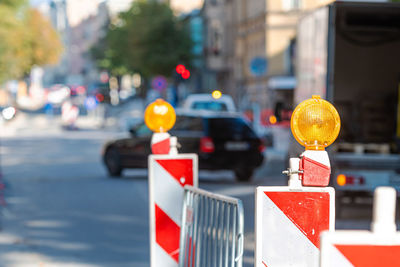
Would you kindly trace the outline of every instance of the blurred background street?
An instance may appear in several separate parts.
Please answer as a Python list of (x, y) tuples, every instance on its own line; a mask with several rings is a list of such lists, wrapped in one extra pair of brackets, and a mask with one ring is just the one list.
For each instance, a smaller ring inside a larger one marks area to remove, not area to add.
[[(19, 113), (15, 120), (2, 127), (7, 130), (1, 140), (1, 161), (2, 171), (6, 184), (5, 196), (7, 203), (2, 212), (2, 230), (0, 234), (0, 252), (1, 266), (149, 266), (149, 245), (148, 182), (146, 169), (126, 170), (121, 179), (110, 179), (101, 159), (102, 146), (107, 140), (129, 136), (128, 132), (119, 130), (115, 125), (117, 117), (110, 117), (109, 127), (98, 129), (94, 126), (94, 122), (84, 117), (76, 123), (80, 130), (66, 131), (61, 128), (59, 119), (47, 118), (45, 114)], [(243, 201), (245, 213), (245, 266), (253, 266), (254, 246), (254, 190), (257, 185), (287, 185), (287, 178), (280, 173), (285, 167), (285, 153), (268, 146), (265, 152), (266, 160), (262, 166), (258, 168), (251, 182), (237, 183), (232, 171), (200, 171), (200, 187), (213, 192), (238, 197)], [(371, 202), (354, 206), (347, 206), (341, 219), (337, 220), (337, 229), (369, 229), (371, 218)], [(135, 99), (128, 108), (142, 106)], [(122, 112), (120, 107), (115, 113)]]
[[(290, 131), (290, 119), (296, 105), (316, 94), (331, 102), (338, 109), (342, 126), (338, 139), (328, 150), (332, 166), (331, 184), (336, 190), (336, 229), (370, 229), (372, 213), (372, 192), (378, 186), (391, 186), (400, 189), (400, 4), (384, 1), (357, 2), (321, 0), (157, 0), (8, 0), (0, 2), (0, 267), (47, 266), (150, 266), (147, 157), (150, 153), (151, 132), (143, 123), (144, 110), (148, 104), (161, 97), (176, 108), (177, 122), (170, 132), (182, 145), (179, 152), (199, 154), (199, 187), (212, 192), (239, 198), (243, 201), (245, 216), (245, 240), (244, 267), (254, 266), (254, 234), (255, 190), (257, 186), (287, 186), (287, 177), (281, 173), (287, 168), (289, 157), (297, 157), (305, 149), (298, 146)], [(396, 217), (398, 225), (400, 216), (398, 211)]]

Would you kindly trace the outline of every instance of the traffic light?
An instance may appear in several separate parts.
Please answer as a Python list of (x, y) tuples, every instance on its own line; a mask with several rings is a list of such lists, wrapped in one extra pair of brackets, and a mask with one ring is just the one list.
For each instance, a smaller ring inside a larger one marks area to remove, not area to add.
[(186, 80), (187, 79), (189, 79), (191, 74), (190, 75), (190, 71), (183, 65), (181, 64), (178, 64), (175, 69), (178, 74), (180, 74), (181, 77)]
[(178, 74), (182, 74), (186, 69), (184, 65), (180, 64), (176, 66), (176, 71)]
[(185, 69), (181, 75), (183, 79), (188, 79), (190, 76), (190, 71), (186, 69)]

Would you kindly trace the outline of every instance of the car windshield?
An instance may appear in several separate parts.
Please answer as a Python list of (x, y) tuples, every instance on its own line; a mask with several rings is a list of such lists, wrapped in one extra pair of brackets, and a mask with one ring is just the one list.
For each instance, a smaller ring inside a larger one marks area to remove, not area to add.
[(254, 132), (245, 121), (241, 118), (210, 118), (209, 121), (209, 127), (210, 135), (215, 138), (229, 138), (235, 135), (238, 135), (242, 137), (249, 138), (257, 138)]
[(225, 103), (217, 102), (196, 102), (192, 104), (192, 109), (199, 110), (204, 110), (221, 111), (227, 111), (228, 109), (226, 104)]
[(198, 117), (182, 116), (177, 116), (175, 125), (174, 126), (172, 130), (175, 131), (202, 131), (203, 129), (203, 123), (202, 119)]
[(137, 137), (141, 137), (150, 136), (152, 133), (153, 132), (149, 129), (145, 123), (142, 124), (140, 124), (136, 129), (135, 127), (135, 132)]

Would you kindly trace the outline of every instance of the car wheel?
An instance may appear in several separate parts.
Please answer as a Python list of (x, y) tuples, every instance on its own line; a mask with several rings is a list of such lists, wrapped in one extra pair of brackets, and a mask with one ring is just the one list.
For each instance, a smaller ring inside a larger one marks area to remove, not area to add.
[(253, 173), (254, 170), (249, 168), (239, 168), (235, 170), (234, 171), (237, 182), (238, 181), (242, 182), (246, 181), (250, 181), (252, 177)]
[(120, 177), (122, 173), (122, 169), (120, 165), (120, 157), (118, 152), (114, 149), (110, 149), (106, 152), (105, 157), (105, 164), (107, 168), (108, 172), (111, 177)]

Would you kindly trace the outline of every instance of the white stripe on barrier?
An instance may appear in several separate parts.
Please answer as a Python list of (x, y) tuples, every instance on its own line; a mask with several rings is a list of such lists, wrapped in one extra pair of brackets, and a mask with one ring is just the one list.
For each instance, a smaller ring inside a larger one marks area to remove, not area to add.
[(328, 258), (329, 263), (330, 261), (329, 266), (351, 267), (353, 267), (353, 266), (338, 250), (338, 249), (331, 245), (323, 245), (323, 248), (321, 248), (321, 257), (323, 257), (323, 254), (327, 253), (332, 256)]
[(319, 236), (321, 231), (328, 229), (334, 229), (334, 189), (323, 187), (302, 187), (298, 188), (288, 187), (258, 187), (256, 191), (256, 239), (255, 266), (260, 267), (292, 266), (317, 267), (319, 262)]
[(321, 267), (356, 267), (375, 266), (396, 267), (400, 266), (400, 259), (398, 255), (400, 255), (400, 233), (398, 232), (388, 235), (381, 235), (369, 231), (353, 230), (338, 230), (340, 231), (328, 232), (324, 232), (321, 236)]
[(177, 263), (157, 244), (155, 247), (155, 254), (158, 256), (154, 258), (154, 264), (153, 266), (172, 267), (176, 267), (177, 265)]
[(330, 164), (329, 157), (326, 151), (312, 150), (305, 150), (302, 154), (302, 155), (322, 164), (328, 167), (330, 167)]
[[(317, 266), (319, 259), (318, 250), (313, 243), (311, 243), (303, 233), (288, 218), (265, 194), (260, 194), (264, 202), (263, 209), (264, 214), (271, 214), (267, 217), (263, 217), (261, 223), (264, 229), (268, 229), (257, 237), (270, 240), (262, 248), (263, 261), (270, 260), (266, 262), (267, 266), (287, 266), (287, 262), (297, 262), (299, 263), (298, 267)], [(285, 247), (279, 250), (279, 255), (274, 255), (277, 251), (276, 247), (281, 243), (281, 240), (289, 240), (285, 243)], [(311, 255), (304, 260), (304, 254), (308, 254)], [(271, 233), (275, 233), (272, 236)]]
[[(156, 161), (154, 164), (154, 182), (157, 186), (154, 187), (154, 200), (157, 205), (173, 219), (176, 224), (181, 225), (181, 217), (182, 209), (180, 203), (183, 203), (183, 198), (184, 190), (181, 184), (180, 184), (159, 164)], [(165, 192), (173, 192), (173, 194), (169, 194)], [(172, 205), (169, 203), (177, 203), (176, 205)]]

